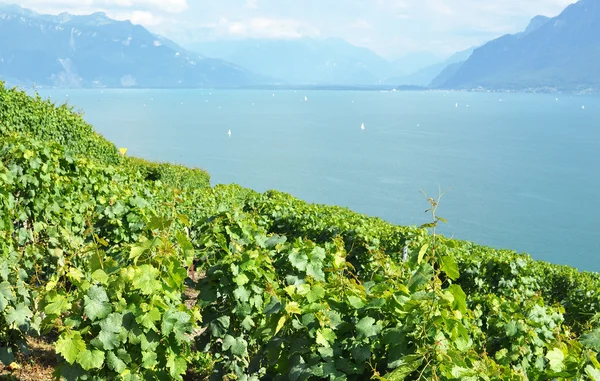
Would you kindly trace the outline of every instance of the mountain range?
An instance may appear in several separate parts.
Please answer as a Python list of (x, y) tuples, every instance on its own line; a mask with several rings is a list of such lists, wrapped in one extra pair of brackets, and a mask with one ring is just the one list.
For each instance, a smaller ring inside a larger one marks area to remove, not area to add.
[(433, 85), (440, 88), (455, 89), (479, 89), (526, 90), (530, 89), (552, 91), (596, 91), (600, 90), (600, 6), (600, 0), (582, 0), (569, 6), (559, 15), (553, 18), (541, 16), (534, 18), (524, 32), (500, 37), (474, 50), (473, 54), (463, 63), (449, 68), (433, 81)]
[(391, 63), (366, 48), (357, 47), (341, 39), (325, 39), (301, 38), (300, 39), (278, 40), (250, 39), (213, 41), (195, 44), (190, 49), (237, 64), (259, 74), (273, 77), (284, 83), (299, 85), (321, 85), (325, 84), (338, 85), (369, 85), (380, 84), (391, 69)]
[(212, 86), (243, 86), (269, 82), (269, 80), (231, 63), (193, 53), (165, 38), (151, 33), (143, 27), (127, 21), (117, 21), (109, 18), (103, 12), (84, 16), (75, 16), (65, 13), (56, 16), (44, 15), (13, 5), (2, 5), (0, 9), (0, 35), (15, 37), (0, 39), (0, 79), (14, 84), (65, 87), (189, 87)]
[[(284, 40), (253, 39), (235, 40), (222, 40), (201, 42), (187, 46), (191, 50), (200, 52), (208, 56), (223, 59), (262, 75), (277, 78), (283, 83), (298, 85), (380, 85), (384, 84), (395, 85), (427, 85), (447, 65), (438, 63), (442, 60), (438, 56), (428, 53), (420, 52), (408, 54), (394, 60), (386, 60), (367, 48), (359, 47), (339, 38), (318, 39), (312, 38), (301, 38)], [(430, 68), (428, 72), (421, 73), (421, 81), (401, 82), (419, 69), (437, 63), (438, 70)]]
[(58, 15), (42, 15), (15, 5), (0, 5), (0, 35), (13, 37), (0, 39), (0, 79), (12, 84), (62, 87), (133, 87), (166, 88), (284, 86), (381, 86), (410, 88), (414, 86), (447, 89), (533, 90), (540, 91), (600, 91), (600, 9), (600, 0), (580, 0), (555, 17), (535, 16), (524, 31), (500, 37), (478, 47), (459, 52), (444, 61), (425, 53), (412, 54), (393, 61), (386, 60), (368, 49), (355, 46), (342, 39), (243, 40), (203, 42), (185, 48), (170, 40), (128, 21), (115, 21), (102, 12), (80, 17), (64, 13)]

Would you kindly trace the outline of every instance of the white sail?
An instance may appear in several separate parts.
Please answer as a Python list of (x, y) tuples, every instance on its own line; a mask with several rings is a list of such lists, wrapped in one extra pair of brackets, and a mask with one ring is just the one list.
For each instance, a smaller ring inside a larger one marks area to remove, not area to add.
[(365, 130), (365, 126), (363, 122), (361, 125), (361, 130)]
[(232, 134), (230, 128), (228, 131), (228, 135), (230, 138)]

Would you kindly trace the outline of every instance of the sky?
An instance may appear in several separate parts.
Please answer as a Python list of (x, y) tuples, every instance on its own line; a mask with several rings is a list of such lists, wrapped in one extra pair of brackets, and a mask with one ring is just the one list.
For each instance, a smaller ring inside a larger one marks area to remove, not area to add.
[(480, 44), (507, 33), (514, 33), (524, 30), (530, 19), (536, 15), (555, 16), (575, 0), (17, 0), (18, 5), (43, 13), (56, 14), (64, 11), (76, 14), (86, 14), (98, 11), (106, 12), (110, 17), (122, 20), (128, 19), (170, 39), (184, 45), (210, 40), (255, 38), (286, 39), (306, 37), (321, 38), (335, 37), (344, 39), (356, 45), (369, 48), (385, 58), (392, 59), (413, 53), (423, 52), (432, 53), (440, 57)]

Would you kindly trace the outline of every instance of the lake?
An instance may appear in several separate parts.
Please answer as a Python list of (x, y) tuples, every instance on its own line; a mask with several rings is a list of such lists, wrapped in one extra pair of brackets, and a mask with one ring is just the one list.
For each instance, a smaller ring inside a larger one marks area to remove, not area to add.
[(449, 221), (441, 230), (444, 234), (494, 247), (526, 252), (537, 259), (574, 266), (583, 270), (600, 271), (600, 238), (597, 221), (600, 215), (600, 97), (525, 94), (446, 92), (260, 91), (158, 90), (45, 90), (40, 93), (60, 102), (68, 99), (100, 133), (133, 155), (156, 161), (170, 161), (205, 169), (212, 175), (212, 183), (237, 183), (259, 191), (278, 189), (310, 202), (340, 205), (402, 225), (421, 224), (428, 221), (425, 211), (428, 205), (421, 189), (435, 197), (441, 189), (445, 193), (438, 214)]

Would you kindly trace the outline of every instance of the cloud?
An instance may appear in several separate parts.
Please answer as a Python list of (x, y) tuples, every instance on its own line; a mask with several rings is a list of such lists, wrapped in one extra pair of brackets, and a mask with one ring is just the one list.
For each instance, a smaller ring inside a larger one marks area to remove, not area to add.
[(258, 17), (245, 20), (230, 20), (225, 18), (221, 18), (218, 23), (212, 23), (195, 26), (200, 30), (204, 32), (209, 31), (209, 39), (217, 39), (221, 38), (228, 39), (256, 38), (271, 39), (295, 39), (309, 36), (315, 37), (320, 34), (319, 30), (309, 24), (294, 19), (286, 18), (278, 18)]
[(56, 13), (62, 11), (67, 11), (71, 13), (79, 13), (90, 10), (107, 9), (129, 9), (137, 11), (142, 10), (148, 10), (161, 11), (171, 13), (180, 13), (190, 8), (186, 0), (20, 0), (18, 5), (36, 10), (51, 13)]
[(116, 11), (106, 10), (105, 13), (110, 17), (117, 20), (130, 20), (134, 24), (142, 25), (149, 28), (155, 27), (160, 25), (164, 23), (164, 18), (153, 13), (148, 11)]
[(368, 30), (373, 28), (372, 24), (365, 20), (361, 18), (359, 18), (349, 25), (350, 28), (357, 29)]
[(257, 0), (246, 0), (245, 6), (244, 7), (248, 9), (258, 9), (259, 7), (259, 1)]

